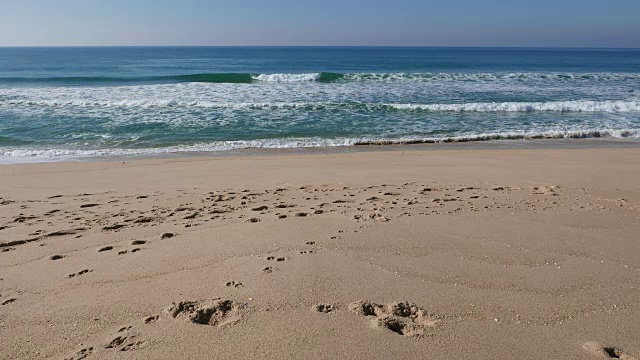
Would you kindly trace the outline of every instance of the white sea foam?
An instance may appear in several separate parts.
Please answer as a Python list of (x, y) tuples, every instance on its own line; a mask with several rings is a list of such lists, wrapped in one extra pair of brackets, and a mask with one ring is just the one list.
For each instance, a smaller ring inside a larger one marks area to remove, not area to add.
[[(579, 74), (522, 73), (488, 74), (348, 74), (330, 84), (317, 82), (339, 78), (336, 73), (256, 75), (253, 82), (270, 82), (264, 86), (247, 83), (207, 83), (135, 84), (112, 86), (0, 86), (0, 141), (0, 162), (109, 156), (148, 155), (167, 153), (220, 151), (248, 148), (323, 147), (374, 144), (496, 140), (507, 139), (597, 137), (636, 138), (640, 129), (640, 74), (607, 73)], [(277, 137), (282, 139), (239, 141), (220, 141), (193, 145), (194, 139), (204, 139), (255, 138)], [(361, 138), (316, 138), (292, 139), (287, 137), (302, 133), (311, 136), (368, 136)], [(186, 145), (182, 146), (152, 148), (169, 141)]]
[(582, 100), (568, 101), (538, 102), (491, 102), (448, 104), (418, 104), (370, 103), (350, 102), (346, 103), (324, 102), (285, 102), (263, 103), (227, 102), (223, 103), (204, 101), (187, 101), (146, 99), (132, 100), (95, 100), (73, 99), (37, 100), (15, 99), (0, 100), (0, 106), (72, 107), (133, 108), (199, 108), (241, 110), (266, 110), (289, 109), (315, 110), (358, 109), (372, 111), (394, 110), (403, 111), (452, 112), (470, 112), (487, 113), (510, 112), (634, 112), (640, 111), (640, 101), (605, 100), (601, 101)]
[(426, 81), (485, 81), (508, 80), (545, 80), (578, 81), (588, 80), (597, 81), (615, 81), (640, 80), (640, 73), (562, 73), (526, 72), (496, 72), (494, 73), (352, 73), (343, 75), (343, 80), (362, 81), (398, 81), (403, 80)]
[(262, 74), (251, 77), (256, 81), (267, 82), (285, 83), (290, 82), (303, 82), (318, 81), (321, 77), (321, 73), (310, 73), (306, 74)]
[(633, 138), (640, 139), (640, 129), (592, 129), (591, 130), (557, 131), (488, 133), (441, 137), (370, 138), (365, 137), (355, 138), (336, 138), (332, 139), (314, 138), (294, 138), (264, 139), (241, 141), (220, 141), (200, 144), (151, 148), (127, 149), (119, 148), (97, 149), (73, 149), (55, 148), (47, 149), (25, 148), (0, 148), (0, 163), (14, 163), (38, 161), (53, 161), (99, 157), (128, 156), (149, 156), (174, 153), (185, 153), (216, 152), (243, 149), (280, 149), (322, 147), (340, 147), (360, 145), (380, 145), (459, 142), (507, 140), (556, 139), (599, 138)]
[(500, 80), (545, 81), (615, 81), (640, 80), (640, 73), (620, 73), (610, 72), (602, 73), (538, 72), (500, 72), (468, 73), (410, 73), (406, 72), (388, 73), (349, 73), (345, 74), (333, 73), (284, 73), (251, 75), (254, 81), (273, 83), (306, 82), (311, 82), (323, 80), (323, 74), (327, 75), (330, 80), (363, 81), (399, 81), (403, 80), (418, 81), (496, 81)]
[(386, 104), (386, 105), (399, 110), (416, 110), (440, 112), (534, 112), (538, 111), (543, 112), (635, 112), (640, 111), (640, 101), (591, 101), (581, 100), (579, 101), (537, 102), (512, 102), (490, 103), (439, 104)]
[(0, 148), (0, 162), (21, 162), (15, 158), (48, 159), (66, 159), (107, 156), (156, 155), (167, 153), (178, 153), (211, 152), (226, 151), (251, 148), (260, 149), (277, 149), (319, 147), (351, 146), (357, 143), (358, 139), (341, 138), (333, 139), (311, 138), (289, 138), (285, 139), (266, 139), (231, 141), (219, 141), (207, 143), (156, 148), (125, 149), (121, 148), (99, 149), (69, 149), (59, 148), (43, 149), (27, 148), (5, 149)]

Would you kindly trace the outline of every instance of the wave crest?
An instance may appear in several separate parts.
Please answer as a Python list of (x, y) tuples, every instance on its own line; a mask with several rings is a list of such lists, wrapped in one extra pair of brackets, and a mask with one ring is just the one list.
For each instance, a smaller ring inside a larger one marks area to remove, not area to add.
[(72, 107), (131, 108), (199, 108), (241, 110), (303, 110), (312, 111), (335, 110), (378, 111), (449, 112), (465, 112), (488, 113), (512, 112), (640, 112), (640, 101), (605, 100), (601, 101), (584, 100), (541, 102), (511, 102), (487, 103), (435, 104), (410, 104), (346, 102), (342, 103), (325, 102), (249, 103), (221, 103), (201, 101), (155, 100), (150, 99), (134, 100), (92, 100), (76, 99), (44, 100), (6, 99), (0, 101), (0, 106)]
[(475, 73), (408, 73), (404, 72), (392, 73), (353, 73), (315, 72), (313, 73), (290, 73), (268, 74), (234, 73), (208, 73), (150, 76), (146, 77), (98, 76), (48, 77), (0, 77), (0, 84), (22, 84), (69, 85), (131, 84), (136, 83), (140, 84), (151, 83), (179, 83), (190, 82), (213, 83), (280, 83), (305, 82), (364, 81), (492, 81), (508, 80), (523, 81), (619, 81), (640, 80), (640, 73), (615, 73), (611, 72), (595, 73), (569, 73), (515, 72)]

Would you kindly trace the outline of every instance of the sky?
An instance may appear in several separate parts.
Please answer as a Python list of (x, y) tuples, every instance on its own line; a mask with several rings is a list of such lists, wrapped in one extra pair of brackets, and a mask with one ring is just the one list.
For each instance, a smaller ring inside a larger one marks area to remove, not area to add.
[(226, 0), (0, 0), (0, 46), (305, 46), (489, 46), (520, 47), (613, 47), (640, 48), (640, 0), (441, 0), (437, 1), (427, 0)]

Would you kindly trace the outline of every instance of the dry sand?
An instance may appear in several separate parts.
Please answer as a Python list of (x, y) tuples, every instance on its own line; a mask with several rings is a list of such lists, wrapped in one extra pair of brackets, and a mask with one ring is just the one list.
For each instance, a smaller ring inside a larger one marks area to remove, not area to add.
[(0, 359), (143, 359), (555, 359), (640, 358), (640, 149), (515, 149), (506, 150), (429, 150), (113, 162), (0, 165)]

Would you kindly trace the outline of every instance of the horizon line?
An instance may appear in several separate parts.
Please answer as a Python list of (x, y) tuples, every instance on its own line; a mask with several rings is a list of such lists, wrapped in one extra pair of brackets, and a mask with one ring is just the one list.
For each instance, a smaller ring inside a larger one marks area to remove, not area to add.
[(0, 45), (0, 48), (429, 48), (440, 49), (444, 48), (459, 49), (564, 49), (587, 50), (640, 50), (640, 47), (605, 47), (593, 46), (589, 47), (569, 46), (467, 46), (445, 45), (440, 46), (428, 45)]

